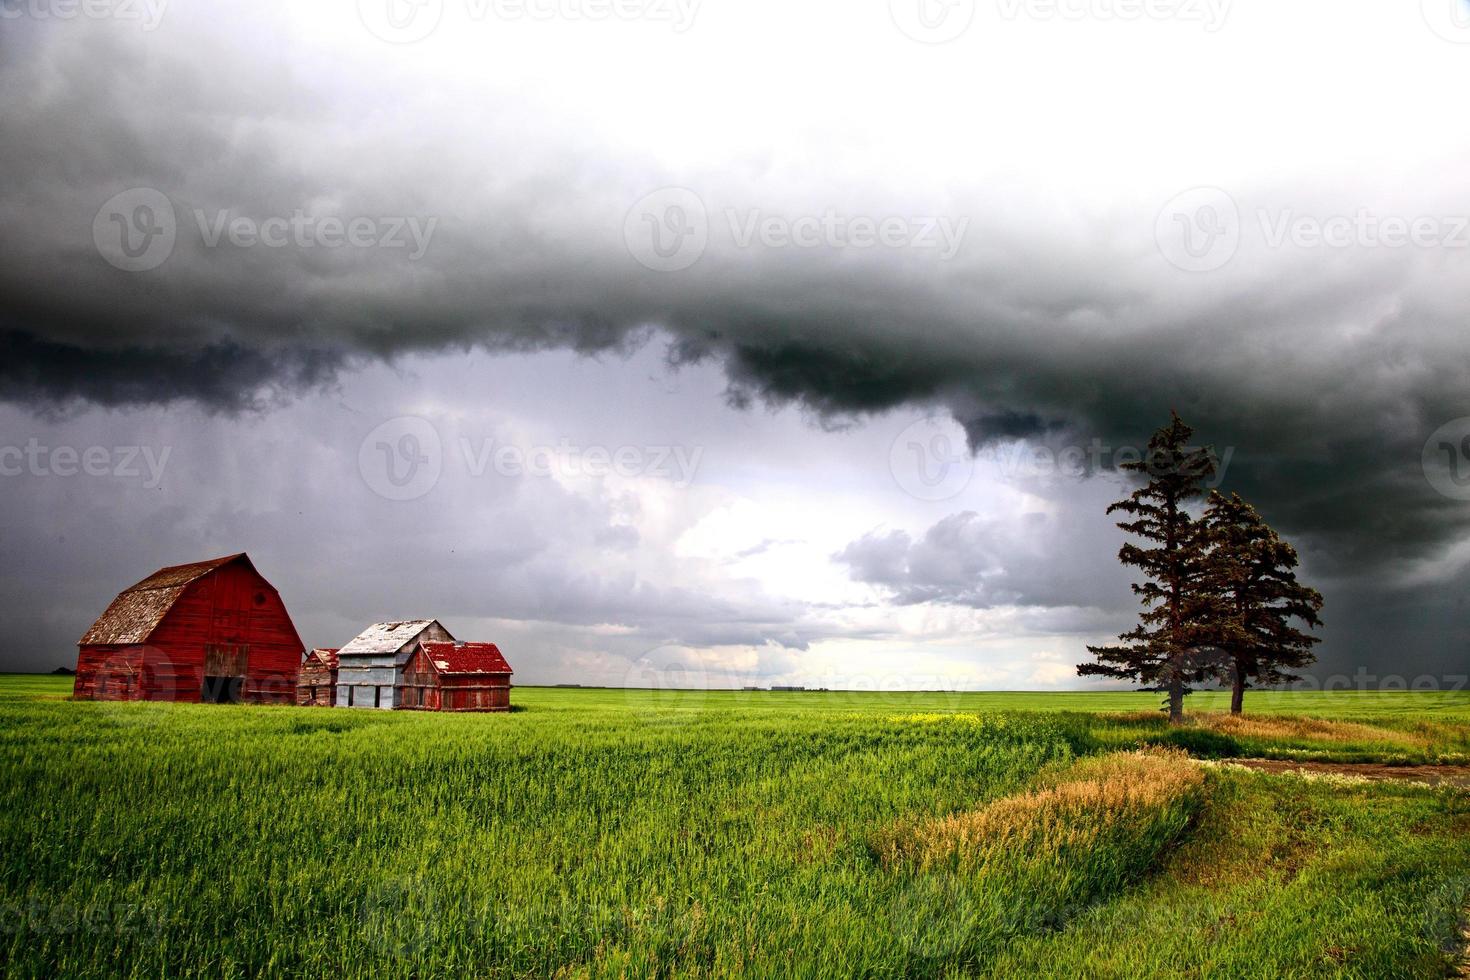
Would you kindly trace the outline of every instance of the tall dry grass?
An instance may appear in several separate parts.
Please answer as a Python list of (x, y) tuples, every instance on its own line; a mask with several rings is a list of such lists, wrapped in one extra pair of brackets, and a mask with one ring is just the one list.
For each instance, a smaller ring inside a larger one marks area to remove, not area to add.
[(1297, 739), (1338, 744), (1369, 742), (1391, 743), (1418, 748), (1427, 748), (1430, 740), (1422, 734), (1399, 731), (1356, 722), (1331, 721), (1312, 718), (1252, 716), (1209, 713), (1197, 716), (1192, 723), (1235, 737), (1266, 739)]
[(1179, 750), (1154, 749), (1085, 758), (1062, 772), (1043, 779), (1041, 785), (1029, 791), (1001, 798), (979, 809), (922, 821), (897, 823), (879, 832), (871, 843), (875, 853), (886, 866), (909, 864), (923, 869), (945, 861), (972, 867), (1020, 849), (1036, 858), (1099, 846), (1121, 829), (1143, 827), (1188, 808), (1201, 791), (1206, 777), (1198, 766)]
[[(1413, 731), (1397, 730), (1359, 722), (1337, 721), (1306, 717), (1251, 715), (1237, 716), (1222, 712), (1201, 712), (1188, 715), (1185, 722), (1187, 727), (1216, 733), (1239, 739), (1249, 739), (1270, 742), (1306, 742), (1325, 746), (1368, 745), (1390, 745), (1407, 749), (1430, 749), (1436, 733), (1423, 726)], [(1160, 715), (1154, 711), (1109, 716), (1120, 721), (1141, 723), (1155, 726), (1160, 724)]]

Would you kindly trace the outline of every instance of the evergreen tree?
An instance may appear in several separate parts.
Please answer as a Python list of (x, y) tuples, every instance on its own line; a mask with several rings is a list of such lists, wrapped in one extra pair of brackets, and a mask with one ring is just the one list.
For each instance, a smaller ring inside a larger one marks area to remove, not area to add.
[(1210, 677), (1208, 625), (1218, 620), (1205, 606), (1214, 599), (1199, 587), (1205, 572), (1208, 545), (1202, 522), (1189, 515), (1186, 505), (1204, 495), (1203, 484), (1215, 474), (1214, 453), (1208, 448), (1191, 448), (1188, 443), (1194, 431), (1172, 412), (1170, 424), (1152, 435), (1145, 459), (1120, 465), (1124, 470), (1147, 475), (1147, 482), (1128, 497), (1109, 506), (1107, 513), (1121, 512), (1130, 518), (1117, 524), (1123, 530), (1141, 539), (1143, 544), (1125, 543), (1118, 559), (1143, 571), (1144, 580), (1131, 586), (1144, 607), (1137, 627), (1119, 637), (1120, 645), (1088, 648), (1098, 662), (1078, 665), (1078, 674), (1133, 679), (1149, 690), (1165, 693), (1170, 723), (1183, 721), (1183, 697), (1191, 691), (1190, 683)]
[(1288, 670), (1305, 666), (1316, 660), (1312, 649), (1320, 640), (1292, 626), (1294, 618), (1310, 628), (1322, 625), (1318, 616), (1324, 602), (1319, 592), (1296, 581), (1297, 553), (1237, 494), (1225, 495), (1212, 491), (1204, 522), (1211, 550), (1203, 588), (1212, 595), (1213, 643), (1223, 653), (1218, 677), (1232, 688), (1231, 714), (1242, 714), (1244, 691), (1254, 681), (1268, 686), (1298, 679)]

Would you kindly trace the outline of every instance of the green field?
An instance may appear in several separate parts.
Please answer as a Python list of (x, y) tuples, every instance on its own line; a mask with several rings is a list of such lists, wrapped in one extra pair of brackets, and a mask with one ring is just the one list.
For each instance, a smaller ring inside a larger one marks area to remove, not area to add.
[[(1172, 732), (1151, 714), (1152, 695), (665, 692), (517, 688), (513, 714), (458, 716), (297, 708), (69, 703), (67, 678), (1, 677), (0, 685), (0, 970), (7, 976), (864, 976), (1446, 976), (1470, 896), (1470, 792), (1414, 785), (1266, 775), (1187, 759), (1245, 754), (1352, 761), (1463, 762), (1470, 744), (1470, 696), (1457, 694), (1252, 694), (1246, 706), (1261, 717), (1244, 728), (1212, 715)], [(1221, 707), (1211, 694), (1190, 699), (1191, 711)]]

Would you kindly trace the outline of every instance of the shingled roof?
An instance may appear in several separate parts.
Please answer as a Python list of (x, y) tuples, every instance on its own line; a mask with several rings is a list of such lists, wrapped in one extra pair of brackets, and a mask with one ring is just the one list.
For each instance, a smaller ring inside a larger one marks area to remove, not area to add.
[(338, 657), (338, 648), (315, 648), (307, 654), (305, 661), (315, 659), (324, 667), (331, 670), (336, 670), (339, 664)]
[(426, 654), (441, 674), (512, 674), (512, 669), (496, 645), (492, 643), (464, 642), (426, 642), (422, 645)]
[(438, 621), (430, 619), (423, 620), (393, 621), (372, 624), (338, 650), (339, 658), (348, 656), (396, 653), (426, 629)]
[(190, 584), (220, 568), (237, 561), (250, 562), (246, 554), (240, 553), (211, 560), (162, 568), (119, 594), (79, 641), (80, 645), (126, 645), (146, 642), (168, 612)]

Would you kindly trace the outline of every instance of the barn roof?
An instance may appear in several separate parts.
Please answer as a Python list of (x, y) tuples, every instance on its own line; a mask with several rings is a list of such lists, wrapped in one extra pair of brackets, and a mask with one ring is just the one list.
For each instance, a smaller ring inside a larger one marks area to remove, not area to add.
[(338, 666), (338, 648), (313, 648), (305, 659), (310, 660), (314, 658), (320, 662), (326, 668), (335, 670)]
[(220, 568), (237, 561), (250, 562), (245, 552), (205, 561), (162, 568), (120, 593), (78, 642), (82, 645), (105, 644), (132, 644), (145, 642), (189, 585)]
[(492, 643), (458, 642), (426, 642), (422, 645), (426, 654), (441, 674), (509, 674), (513, 671), (496, 645)]
[(395, 621), (376, 623), (364, 630), (338, 651), (339, 656), (395, 653), (413, 640), (427, 628), (436, 624), (437, 620), (421, 620)]

